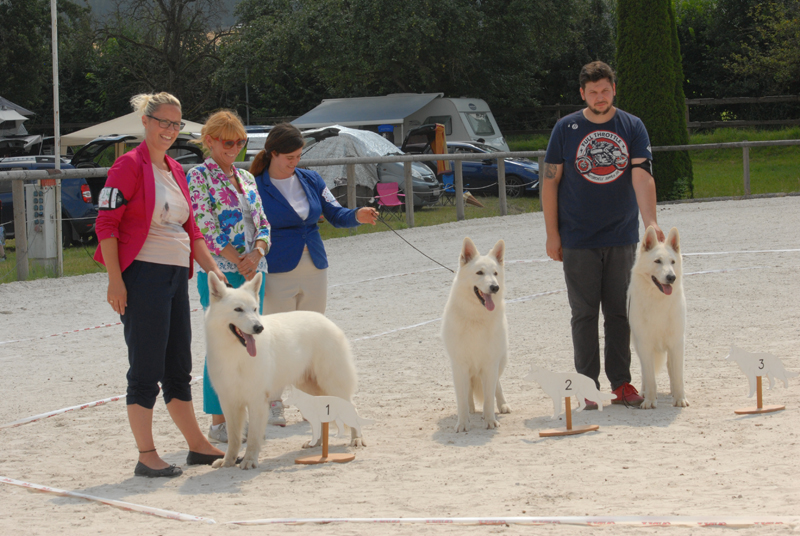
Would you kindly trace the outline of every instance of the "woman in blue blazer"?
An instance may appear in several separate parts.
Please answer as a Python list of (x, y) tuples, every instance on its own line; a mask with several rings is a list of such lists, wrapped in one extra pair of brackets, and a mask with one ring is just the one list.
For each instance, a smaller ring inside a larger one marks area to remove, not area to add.
[[(346, 209), (338, 203), (318, 173), (297, 167), (305, 142), (301, 132), (291, 124), (283, 123), (274, 127), (267, 138), (264, 149), (256, 157), (250, 169), (255, 179), (267, 219), (270, 223), (272, 244), (266, 257), (268, 270), (263, 283), (265, 287), (263, 309), (264, 314), (302, 310), (316, 311), (324, 315), (327, 299), (327, 258), (318, 226), (320, 215), (336, 227), (354, 227), (365, 222), (375, 225), (379, 213), (373, 208)], [(286, 425), (279, 393), (271, 402), (270, 424)]]

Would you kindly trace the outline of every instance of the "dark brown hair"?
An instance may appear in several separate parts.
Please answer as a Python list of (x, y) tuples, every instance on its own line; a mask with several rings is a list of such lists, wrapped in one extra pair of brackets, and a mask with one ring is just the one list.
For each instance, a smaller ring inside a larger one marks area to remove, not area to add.
[(250, 168), (250, 172), (255, 176), (259, 175), (269, 168), (273, 152), (280, 154), (286, 154), (294, 152), (304, 147), (305, 143), (304, 137), (298, 128), (289, 123), (280, 123), (271, 129), (265, 142), (264, 149), (257, 154)]
[(584, 65), (581, 70), (579, 77), (580, 86), (583, 90), (588, 82), (596, 82), (607, 78), (612, 85), (615, 83), (615, 74), (611, 67), (602, 61), (596, 61), (591, 63)]

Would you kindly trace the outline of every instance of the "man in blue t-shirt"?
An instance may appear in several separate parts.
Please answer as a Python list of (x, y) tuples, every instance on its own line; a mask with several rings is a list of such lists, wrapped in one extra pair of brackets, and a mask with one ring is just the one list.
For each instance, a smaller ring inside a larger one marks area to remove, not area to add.
[[(665, 239), (657, 224), (655, 183), (647, 165), (652, 159), (649, 137), (640, 119), (614, 107), (615, 86), (613, 70), (605, 63), (597, 61), (583, 66), (580, 75), (580, 92), (587, 108), (562, 118), (553, 129), (546, 153), (541, 198), (547, 233), (546, 252), (552, 260), (562, 261), (572, 314), (571, 325), (576, 371), (593, 379), (599, 388), (600, 359), (598, 325), (600, 305), (603, 309), (605, 338), (605, 371), (617, 399), (611, 402), (638, 406), (644, 400), (630, 383), (630, 330), (627, 317), (626, 294), (639, 236), (637, 215), (640, 211), (645, 226), (654, 225), (660, 240)], [(587, 402), (587, 409), (597, 409), (597, 404)]]

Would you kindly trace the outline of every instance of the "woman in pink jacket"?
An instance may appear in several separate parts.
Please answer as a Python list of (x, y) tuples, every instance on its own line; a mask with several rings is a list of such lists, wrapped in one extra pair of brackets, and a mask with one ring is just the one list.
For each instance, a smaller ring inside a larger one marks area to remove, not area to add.
[(137, 95), (130, 101), (141, 114), (146, 138), (136, 149), (119, 158), (109, 171), (107, 182), (100, 195), (96, 230), (100, 246), (95, 257), (106, 266), (109, 278), (107, 298), (112, 308), (121, 315), (129, 361), (127, 397), (128, 418), (140, 454), (134, 475), (152, 477), (175, 477), (183, 473), (179, 467), (167, 463), (157, 454), (152, 431), (153, 409), (161, 386), (169, 413), (188, 443), (187, 465), (210, 464), (224, 453), (211, 445), (199, 427), (194, 412), (190, 386), (192, 362), (191, 345), (191, 326), (188, 287), (194, 259), (203, 269), (225, 279), (214, 262), (193, 217), (185, 175), (180, 164), (166, 155), (183, 125), (180, 102), (168, 93)]

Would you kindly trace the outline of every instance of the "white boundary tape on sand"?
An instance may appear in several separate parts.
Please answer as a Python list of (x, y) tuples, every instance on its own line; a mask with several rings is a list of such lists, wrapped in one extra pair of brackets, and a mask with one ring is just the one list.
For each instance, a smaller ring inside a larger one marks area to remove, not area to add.
[(200, 522), (210, 524), (216, 524), (215, 520), (152, 507), (145, 506), (127, 502), (103, 498), (76, 492), (69, 491), (40, 485), (8, 478), (6, 477), (0, 477), (0, 483), (4, 483), (19, 486), (34, 491), (57, 494), (61, 496), (75, 498), (97, 502), (124, 510), (131, 511), (174, 520), (185, 521)]
[(265, 519), (226, 522), (225, 524), (248, 525), (303, 524), (337, 524), (356, 523), (382, 524), (485, 525), (558, 525), (599, 526), (614, 525), (648, 527), (661, 526), (706, 527), (712, 526), (743, 527), (771, 525), (795, 525), (800, 523), (800, 517), (776, 516), (734, 516), (728, 517), (718, 516), (545, 516), (543, 517), (458, 517), (396, 518), (287, 518)]
[[(113, 323), (104, 323), (99, 325), (76, 329), (39, 337), (2, 341), (0, 341), (0, 345), (37, 340), (43, 340), (49, 338), (66, 335), (103, 328), (113, 327), (122, 325), (122, 322), (117, 322)], [(189, 312), (195, 312), (201, 310), (201, 308), (195, 308)]]
[[(57, 333), (40, 337), (2, 341), (0, 341), (0, 345), (44, 339), (98, 329), (117, 326), (121, 325), (121, 321), (116, 323), (104, 324)], [(737, 251), (713, 252), (685, 253), (682, 256), (702, 256), (736, 254), (759, 253), (791, 253), (800, 252), (800, 249), (777, 249), (775, 250)], [(340, 283), (328, 286), (331, 288), (380, 280), (441, 270), (444, 268), (433, 268), (418, 271), (394, 274), (344, 283)], [(523, 264), (543, 262), (552, 262), (551, 259), (524, 259), (520, 260), (507, 261), (505, 265), (518, 264)], [(699, 273), (713, 273), (733, 271), (736, 269), (729, 269), (725, 270), (716, 270), (701, 272), (696, 272), (686, 275), (693, 275)], [(526, 297), (509, 300), (509, 302), (522, 301), (540, 296), (538, 294)], [(195, 308), (190, 311), (195, 312), (202, 310), (201, 308)], [(562, 292), (563, 290), (551, 291), (550, 293)], [(371, 336), (364, 338), (371, 338), (379, 335)], [(392, 333), (390, 331), (383, 334)], [(407, 328), (399, 328), (402, 330)]]
[[(111, 402), (117, 401), (127, 396), (123, 394), (91, 402), (56, 410), (41, 414), (28, 417), (12, 422), (0, 425), (0, 430), (8, 428), (11, 428), (45, 419), (53, 416), (63, 414), (72, 411), (85, 409), (102, 405)], [(190, 384), (200, 380), (204, 377), (201, 375), (192, 378)]]

